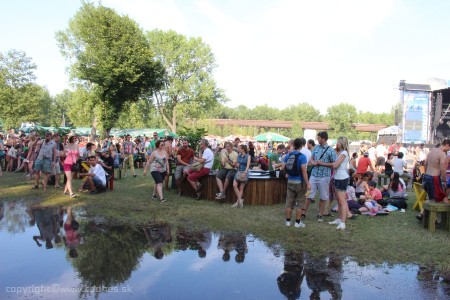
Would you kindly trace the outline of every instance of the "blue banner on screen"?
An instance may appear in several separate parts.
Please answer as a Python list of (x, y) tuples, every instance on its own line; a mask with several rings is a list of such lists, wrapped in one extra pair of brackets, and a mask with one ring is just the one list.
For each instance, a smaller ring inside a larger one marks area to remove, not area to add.
[(428, 141), (429, 123), (429, 104), (430, 94), (429, 92), (415, 91), (405, 91), (404, 93), (403, 110), (404, 108), (403, 131), (403, 142), (413, 142), (417, 141), (426, 142)]

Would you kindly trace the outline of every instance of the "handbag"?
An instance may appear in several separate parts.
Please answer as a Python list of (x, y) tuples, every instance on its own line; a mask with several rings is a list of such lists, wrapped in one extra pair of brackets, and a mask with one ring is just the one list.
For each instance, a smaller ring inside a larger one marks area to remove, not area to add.
[(235, 175), (235, 180), (240, 183), (246, 183), (248, 180), (248, 173), (246, 173), (243, 171), (237, 171)]
[(203, 168), (204, 164), (200, 162), (195, 162), (193, 163), (189, 166), (189, 169), (192, 171), (199, 171)]
[(71, 172), (72, 172), (76, 173), (80, 171), (81, 165), (81, 160), (74, 161), (73, 157), (73, 153), (72, 155), (72, 159), (73, 163), (71, 167)]

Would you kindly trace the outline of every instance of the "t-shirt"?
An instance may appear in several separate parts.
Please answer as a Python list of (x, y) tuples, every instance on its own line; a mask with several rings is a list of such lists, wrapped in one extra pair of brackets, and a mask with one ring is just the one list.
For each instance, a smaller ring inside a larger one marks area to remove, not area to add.
[(386, 147), (381, 144), (376, 147), (376, 156), (379, 157), (385, 157)]
[(203, 152), (202, 157), (205, 161), (205, 163), (204, 167), (210, 169), (212, 168), (214, 161), (214, 156), (212, 150), (208, 148), (206, 148)]
[(376, 188), (375, 188), (369, 192), (371, 196), (372, 199), (375, 200), (382, 200), (382, 195), (380, 190)]
[(403, 168), (406, 167), (406, 163), (403, 159), (397, 158), (394, 160), (393, 170), (401, 175), (404, 173)]
[(371, 147), (368, 149), (369, 157), (371, 160), (375, 160), (376, 158), (376, 149), (375, 147)]
[(369, 158), (364, 156), (359, 159), (357, 167), (357, 174), (363, 174), (367, 172), (369, 164), (370, 166), (371, 164), (371, 162)]
[(349, 176), (348, 171), (348, 167), (349, 155), (347, 151), (341, 151), (343, 152), (339, 153), (338, 160), (341, 155), (344, 155), (344, 159), (339, 166), (335, 169), (335, 173), (334, 178), (338, 180), (340, 180), (347, 179)]
[(308, 164), (311, 158), (311, 154), (312, 154), (310, 150), (306, 147), (304, 147), (299, 151), (306, 156), (306, 160)]
[(123, 146), (122, 144), (124, 154), (126, 155), (133, 154), (133, 149), (134, 143), (130, 141), (123, 142)]
[(193, 149), (189, 148), (185, 149), (182, 147), (177, 151), (177, 157), (178, 155), (180, 156), (182, 161), (188, 164), (189, 164), (194, 157), (194, 153)]
[(305, 155), (301, 154), (302, 153), (296, 150), (295, 150), (285, 156), (284, 161), (284, 163), (287, 163), (288, 160), (291, 155), (294, 155), (300, 153), (300, 154), (297, 161), (297, 167), (300, 171), (300, 172), (299, 176), (293, 176), (288, 174), (288, 180), (291, 181), (303, 181), (303, 178), (301, 170), (301, 166), (304, 165), (305, 165), (306, 168), (307, 160), (307, 159)]
[(106, 159), (106, 157), (102, 157), (102, 159), (105, 165), (109, 167), (112, 167), (112, 169), (105, 169), (104, 167), (105, 172), (109, 174), (110, 176), (114, 171), (114, 160), (112, 156), (108, 156)]
[[(226, 150), (221, 153), (221, 161), (225, 161), (225, 165), (224, 168), (227, 169), (234, 169), (234, 165), (233, 167), (231, 164), (232, 162), (233, 164), (237, 162), (238, 156), (238, 154), (237, 153), (233, 151), (230, 153), (229, 154)], [(231, 163), (230, 162), (231, 160)]]
[(105, 172), (103, 168), (100, 164), (96, 164), (95, 167), (91, 166), (89, 172), (91, 174), (95, 174), (95, 176), (99, 178), (102, 181), (103, 185), (106, 185), (106, 176)]

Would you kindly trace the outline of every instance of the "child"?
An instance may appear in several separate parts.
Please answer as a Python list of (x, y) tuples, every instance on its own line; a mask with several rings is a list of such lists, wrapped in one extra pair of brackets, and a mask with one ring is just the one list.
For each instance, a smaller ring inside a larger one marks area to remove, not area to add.
[(372, 180), (368, 182), (369, 191), (366, 192), (365, 196), (367, 200), (371, 200), (380, 201), (382, 200), (382, 194), (380, 190), (376, 188), (376, 184), (377, 185), (375, 181)]

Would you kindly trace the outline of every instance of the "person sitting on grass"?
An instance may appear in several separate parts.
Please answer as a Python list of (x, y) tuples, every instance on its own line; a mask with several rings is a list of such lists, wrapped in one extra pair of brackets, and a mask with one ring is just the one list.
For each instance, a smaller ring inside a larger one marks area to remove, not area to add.
[(382, 195), (388, 195), (390, 199), (391, 198), (406, 198), (407, 196), (406, 189), (406, 185), (402, 178), (400, 178), (400, 176), (398, 172), (394, 172), (391, 176), (391, 180), (388, 186), (385, 186), (379, 190), (382, 192)]
[(220, 155), (222, 168), (216, 176), (216, 180), (219, 191), (216, 195), (216, 200), (222, 200), (226, 198), (225, 193), (230, 183), (233, 183), (234, 177), (236, 173), (236, 168), (238, 164), (237, 162), (238, 158), (238, 154), (233, 151), (233, 147), (231, 142), (225, 142), (225, 151), (222, 151)]
[(393, 168), (394, 163), (393, 158), (394, 158), (392, 153), (389, 153), (387, 157), (387, 159), (384, 166), (384, 174), (388, 176), (390, 176), (394, 173)]
[(98, 160), (96, 156), (90, 156), (89, 158), (90, 168), (89, 173), (83, 173), (79, 175), (84, 177), (81, 188), (79, 190), (81, 193), (85, 188), (89, 187), (90, 191), (90, 194), (96, 194), (100, 191), (105, 190), (106, 186), (106, 175), (104, 170), (102, 166), (98, 164)]
[(377, 202), (382, 200), (382, 196), (381, 191), (377, 188), (376, 187), (377, 183), (374, 181), (372, 180), (368, 182), (369, 192), (368, 190), (365, 194), (365, 199), (368, 200), (373, 200), (377, 201)]
[(365, 196), (365, 193), (369, 191), (369, 187), (367, 183), (371, 180), (373, 176), (372, 173), (365, 173), (361, 176), (360, 174), (355, 174), (354, 179), (356, 181), (355, 186), (355, 192), (357, 199), (360, 199), (361, 196)]

